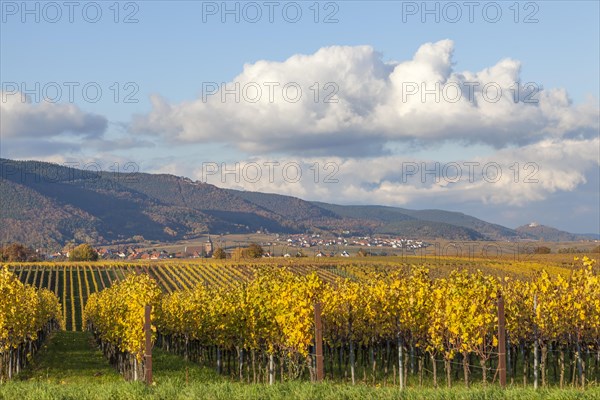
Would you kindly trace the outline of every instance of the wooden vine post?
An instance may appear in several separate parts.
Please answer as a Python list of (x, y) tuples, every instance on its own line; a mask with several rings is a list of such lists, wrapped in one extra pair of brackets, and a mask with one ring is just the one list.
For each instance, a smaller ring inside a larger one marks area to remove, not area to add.
[(146, 305), (145, 310), (145, 321), (144, 325), (145, 337), (145, 347), (144, 351), (145, 367), (145, 381), (148, 386), (152, 385), (152, 347), (151, 338), (152, 334), (151, 325), (151, 315), (152, 305)]
[(317, 302), (314, 307), (315, 321), (315, 353), (316, 363), (316, 381), (319, 382), (323, 381), (324, 375), (323, 343), (322, 319), (321, 318), (321, 303)]
[(500, 384), (503, 389), (506, 387), (506, 323), (504, 305), (504, 300), (501, 294), (499, 292), (497, 306), (498, 310), (498, 355), (499, 359), (498, 364), (498, 368)]

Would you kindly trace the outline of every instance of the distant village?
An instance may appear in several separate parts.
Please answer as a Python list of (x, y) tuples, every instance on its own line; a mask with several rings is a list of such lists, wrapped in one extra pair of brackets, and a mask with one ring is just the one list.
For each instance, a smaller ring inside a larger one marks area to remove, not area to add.
[[(424, 241), (397, 237), (362, 236), (358, 237), (323, 237), (319, 234), (295, 234), (289, 235), (273, 234), (273, 240), (258, 243), (264, 250), (263, 257), (273, 257), (277, 256), (290, 257), (310, 256), (319, 257), (349, 257), (359, 255), (387, 255), (386, 249), (414, 252), (432, 245)], [(104, 247), (96, 249), (100, 259), (109, 260), (125, 260), (129, 261), (140, 260), (182, 259), (211, 258), (218, 247), (222, 246), (229, 257), (237, 247), (250, 244), (217, 239), (216, 244), (209, 235), (206, 241), (192, 245), (182, 245), (180, 251), (169, 251), (158, 246), (156, 250), (134, 246)], [(47, 259), (69, 258), (69, 251), (63, 251), (47, 255)]]
[(365, 236), (359, 237), (350, 237), (322, 238), (320, 234), (297, 234), (293, 235), (287, 235), (283, 237), (276, 235), (275, 243), (266, 243), (267, 246), (284, 246), (283, 257), (290, 257), (295, 255), (304, 254), (301, 249), (314, 249), (314, 256), (319, 257), (331, 257), (336, 256), (349, 257), (352, 255), (347, 248), (359, 248), (354, 254), (361, 253), (365, 255), (369, 254), (376, 255), (388, 255), (383, 248), (394, 249), (404, 249), (412, 252), (432, 245), (424, 241), (394, 237), (389, 238)]
[(423, 241), (395, 237), (387, 238), (366, 236), (360, 237), (351, 237), (323, 238), (318, 234), (306, 235), (308, 234), (298, 234), (294, 235), (289, 235), (283, 238), (276, 237), (278, 242), (285, 241), (288, 246), (306, 248), (326, 246), (324, 247), (347, 246), (382, 247), (387, 247), (395, 249), (410, 249), (414, 250), (426, 247), (431, 245)]

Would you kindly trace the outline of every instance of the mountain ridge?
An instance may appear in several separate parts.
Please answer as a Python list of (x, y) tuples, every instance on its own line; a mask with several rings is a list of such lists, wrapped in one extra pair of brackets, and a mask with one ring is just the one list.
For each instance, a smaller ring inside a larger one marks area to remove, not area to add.
[(597, 240), (600, 239), (600, 235), (596, 234), (580, 234), (568, 232), (544, 225), (535, 223), (525, 224), (514, 229), (524, 238), (530, 238), (535, 240), (554, 241), (575, 241), (585, 239)]
[(264, 230), (281, 233), (324, 232), (339, 234), (346, 232), (355, 235), (385, 234), (422, 239), (475, 240), (515, 240), (535, 237), (535, 232), (521, 232), (458, 212), (439, 210), (413, 210), (396, 207), (371, 205), (339, 205), (313, 201), (306, 201), (292, 196), (221, 188), (210, 184), (168, 174), (120, 173), (101, 171), (87, 171), (40, 161), (16, 161), (0, 158), (0, 224), (0, 242), (18, 241), (33, 246), (56, 247), (69, 241), (88, 242), (99, 244), (125, 243), (141, 236), (152, 241), (174, 241), (195, 238), (207, 233), (243, 233)]

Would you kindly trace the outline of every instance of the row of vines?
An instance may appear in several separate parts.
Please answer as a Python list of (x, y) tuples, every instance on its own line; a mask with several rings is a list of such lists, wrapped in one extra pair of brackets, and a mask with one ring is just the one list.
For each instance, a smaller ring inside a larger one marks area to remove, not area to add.
[(37, 289), (30, 285), (25, 285), (18, 280), (17, 276), (3, 267), (0, 271), (0, 384), (6, 379), (10, 379), (22, 369), (33, 354), (40, 348), (41, 344), (48, 336), (50, 332), (60, 328), (63, 322), (61, 306), (57, 297), (54, 293), (46, 289)]
[[(568, 274), (551, 275), (542, 270), (527, 278), (498, 278), (477, 270), (457, 269), (445, 274), (433, 273), (427, 267), (393, 268), (363, 274), (360, 278), (324, 276), (307, 270), (304, 275), (282, 266), (258, 265), (243, 279), (228, 279), (213, 285), (186, 285), (173, 274), (154, 280), (141, 271), (110, 289), (91, 296), (85, 311), (86, 321), (109, 358), (132, 378), (140, 375), (143, 368), (143, 306), (149, 303), (154, 307), (152, 317), (158, 345), (244, 382), (262, 382), (315, 377), (313, 308), (317, 302), (322, 304), (323, 333), (326, 377), (330, 379), (401, 385), (423, 385), (425, 380), (436, 386), (444, 384), (450, 387), (458, 378), (468, 385), (476, 378), (487, 384), (497, 379), (497, 296), (505, 298), (506, 314), (508, 372), (513, 382), (563, 386), (567, 384), (583, 387), (600, 380), (600, 278), (592, 260), (585, 259)], [(181, 285), (180, 290), (168, 290), (161, 295), (158, 285)]]

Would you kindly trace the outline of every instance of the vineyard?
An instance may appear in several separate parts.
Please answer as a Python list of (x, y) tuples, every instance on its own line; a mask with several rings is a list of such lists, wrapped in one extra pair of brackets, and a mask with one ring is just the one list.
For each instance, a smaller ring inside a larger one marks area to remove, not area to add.
[(476, 381), (482, 386), (498, 382), (499, 363), (498, 309), (500, 296), (506, 311), (506, 369), (511, 385), (551, 387), (597, 387), (600, 381), (600, 277), (597, 263), (587, 258), (569, 263), (519, 262), (441, 258), (424, 263), (414, 260), (373, 259), (316, 263), (312, 260), (276, 260), (243, 263), (221, 262), (106, 263), (16, 264), (8, 266), (21, 282), (53, 292), (62, 304), (61, 312), (67, 331), (91, 330), (104, 355), (126, 379), (137, 380), (144, 376), (144, 307), (152, 305), (153, 340), (156, 347), (208, 368), (233, 381), (248, 383), (266, 383), (316, 380), (315, 333), (315, 306), (321, 310), (325, 380), (397, 387), (452, 386), (457, 381), (468, 387)]
[[(216, 264), (205, 263), (201, 264), (171, 263), (151, 264), (126, 264), (68, 263), (62, 264), (38, 263), (11, 265), (10, 270), (15, 273), (20, 281), (33, 287), (47, 289), (56, 294), (61, 302), (66, 329), (70, 331), (81, 331), (83, 310), (88, 298), (91, 294), (110, 287), (115, 283), (123, 280), (128, 275), (132, 273), (145, 273), (155, 280), (162, 291), (169, 293), (180, 290), (191, 289), (199, 284), (218, 287), (251, 279), (254, 273), (252, 264), (242, 264), (236, 265), (224, 263)], [(322, 268), (319, 274), (324, 280), (331, 281), (337, 276), (327, 268)], [(298, 274), (303, 274), (315, 269), (307, 265), (299, 265), (293, 268)]]
[[(20, 281), (37, 288), (45, 288), (55, 293), (61, 302), (66, 329), (70, 331), (79, 331), (83, 329), (82, 316), (85, 303), (91, 294), (105, 289), (122, 280), (130, 273), (146, 273), (155, 280), (162, 291), (168, 294), (178, 290), (191, 289), (200, 284), (217, 287), (250, 280), (258, 266), (281, 265), (281, 259), (260, 262), (252, 261), (235, 263), (231, 262), (200, 261), (188, 263), (182, 262), (138, 263), (99, 262), (93, 263), (16, 263), (9, 266), (9, 270), (15, 273)], [(479, 269), (491, 275), (498, 276), (527, 277), (536, 272), (545, 270), (553, 274), (566, 274), (571, 270), (572, 260), (569, 265), (562, 260), (554, 262), (529, 261), (521, 262), (498, 260), (475, 260), (460, 258), (425, 258), (416, 257), (403, 259), (400, 263), (394, 259), (384, 258), (360, 262), (336, 259), (334, 263), (300, 259), (284, 263), (292, 272), (303, 275), (314, 271), (326, 282), (332, 282), (340, 277), (355, 280), (360, 280), (375, 273), (382, 274), (397, 270), (409, 270), (416, 265), (422, 265), (424, 260), (431, 270), (433, 276), (443, 276), (457, 268), (473, 271)]]

